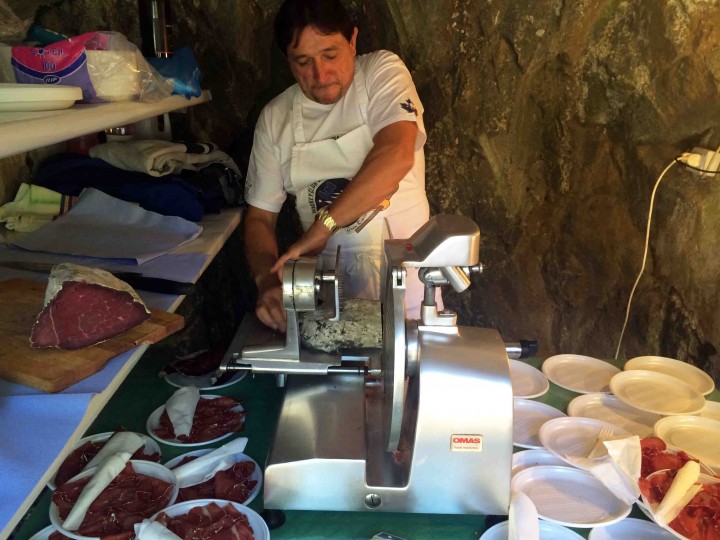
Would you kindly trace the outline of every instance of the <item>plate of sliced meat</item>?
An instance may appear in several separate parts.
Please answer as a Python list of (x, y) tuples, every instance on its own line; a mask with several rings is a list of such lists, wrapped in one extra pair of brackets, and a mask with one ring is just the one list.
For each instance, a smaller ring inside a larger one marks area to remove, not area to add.
[(147, 433), (158, 441), (172, 446), (196, 446), (210, 444), (227, 438), (244, 429), (245, 411), (240, 403), (228, 396), (202, 395), (197, 403), (190, 432), (188, 435), (176, 435), (164, 404), (156, 409), (148, 418), (146, 425)]
[(174, 504), (153, 516), (152, 521), (160, 524), (173, 533), (181, 538), (186, 538), (192, 530), (194, 538), (203, 538), (210, 537), (202, 532), (206, 530), (224, 538), (231, 538), (261, 540), (268, 540), (270, 536), (268, 527), (260, 515), (251, 509), (238, 503), (216, 499), (201, 499)]
[(720, 525), (717, 514), (720, 503), (720, 478), (700, 473), (700, 469), (695, 463), (689, 462), (679, 469), (669, 469), (657, 471), (640, 480), (641, 497), (642, 503), (639, 507), (659, 525), (678, 538), (689, 540), (720, 540)]
[[(148, 461), (159, 462), (162, 456), (160, 447), (155, 440), (144, 434), (122, 431), (116, 432), (106, 432), (88, 436), (81, 439), (74, 445), (73, 449), (60, 466), (57, 472), (48, 483), (49, 489), (55, 489), (86, 469), (93, 467), (103, 456), (100, 452), (105, 447), (105, 453), (128, 450), (133, 452), (131, 459)], [(133, 440), (138, 440), (137, 444), (133, 444)]]
[[(110, 461), (119, 459), (120, 454), (115, 454), (101, 466), (86, 470), (55, 490), (52, 496), (49, 512), (50, 521), (63, 535), (79, 540), (116, 536), (132, 535), (134, 524), (148, 518), (174, 503), (178, 493), (177, 480), (172, 472), (161, 464), (145, 461), (128, 461), (112, 473), (106, 467)], [(78, 505), (82, 508), (82, 513), (77, 509)]]
[[(231, 501), (246, 505), (253, 501), (260, 491), (262, 484), (262, 473), (258, 464), (250, 457), (242, 453), (235, 453), (229, 461), (230, 467), (216, 472), (212, 477), (201, 483), (185, 486), (181, 483), (177, 502), (201, 499), (219, 499)], [(172, 459), (165, 464), (169, 469), (173, 470), (211, 452), (212, 448), (190, 451)], [(217, 468), (217, 464), (211, 463), (204, 468), (210, 474)]]

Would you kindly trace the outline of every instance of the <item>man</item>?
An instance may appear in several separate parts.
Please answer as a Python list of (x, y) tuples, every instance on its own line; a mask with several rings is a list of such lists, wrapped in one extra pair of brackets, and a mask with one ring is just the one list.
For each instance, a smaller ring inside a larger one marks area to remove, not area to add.
[[(408, 70), (397, 56), (385, 50), (356, 57), (357, 29), (338, 0), (285, 0), (275, 19), (275, 40), (288, 61), (296, 83), (264, 107), (257, 124), (246, 184), (246, 200), (249, 205), (245, 223), (246, 254), (258, 288), (257, 317), (266, 325), (284, 331), (287, 326), (279, 276), (286, 259), (319, 254), (325, 267), (332, 268), (338, 244), (342, 246), (345, 296), (378, 299), (383, 228), (385, 218), (393, 238), (407, 238), (428, 219), (429, 211), (425, 190), (423, 146), (427, 137), (422, 120), (422, 106)], [(288, 192), (294, 195), (304, 234), (279, 259), (275, 229), (278, 215)], [(417, 316), (422, 294), (416, 290), (408, 299), (411, 316)], [(409, 281), (419, 284), (416, 274)]]

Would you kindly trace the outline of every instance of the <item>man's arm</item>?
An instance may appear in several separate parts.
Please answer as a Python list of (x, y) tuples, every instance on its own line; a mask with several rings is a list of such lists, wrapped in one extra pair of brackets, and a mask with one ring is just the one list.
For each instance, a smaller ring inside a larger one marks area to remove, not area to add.
[[(414, 163), (414, 154), (418, 125), (410, 121), (398, 121), (379, 130), (373, 139), (374, 145), (366, 157), (358, 173), (327, 210), (338, 226), (344, 227), (352, 223), (368, 212), (376, 208), (380, 203), (398, 190), (400, 182), (411, 169)], [(286, 260), (319, 253), (325, 246), (330, 236), (330, 232), (321, 222), (315, 221), (296, 243), (291, 246), (287, 252), (280, 257), (272, 268), (272, 272), (280, 273)]]
[(245, 229), (244, 234), (246, 254), (251, 271), (258, 289), (258, 298), (256, 306), (256, 314), (261, 321), (268, 326), (282, 331), (286, 331), (286, 313), (283, 307), (281, 283), (276, 272), (270, 271), (278, 258), (278, 250), (275, 230), (278, 214), (249, 205), (245, 218)]

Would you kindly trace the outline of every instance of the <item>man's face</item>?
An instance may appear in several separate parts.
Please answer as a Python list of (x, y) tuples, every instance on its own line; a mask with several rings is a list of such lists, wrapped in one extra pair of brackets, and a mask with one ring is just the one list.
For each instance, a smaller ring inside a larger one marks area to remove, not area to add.
[(305, 96), (318, 103), (325, 104), (332, 104), (338, 102), (348, 89), (352, 82), (354, 74), (354, 58), (356, 54), (356, 47), (357, 27), (349, 41), (340, 33), (325, 35), (321, 34), (313, 26), (307, 26), (300, 32), (298, 40), (293, 40), (286, 50), (291, 70)]

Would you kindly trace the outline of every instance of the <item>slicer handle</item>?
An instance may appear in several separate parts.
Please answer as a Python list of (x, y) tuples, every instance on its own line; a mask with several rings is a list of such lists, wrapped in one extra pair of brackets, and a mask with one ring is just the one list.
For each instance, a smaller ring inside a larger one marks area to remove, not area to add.
[(509, 359), (523, 359), (533, 357), (538, 353), (538, 342), (535, 340), (520, 340), (517, 342), (505, 342), (505, 348)]

